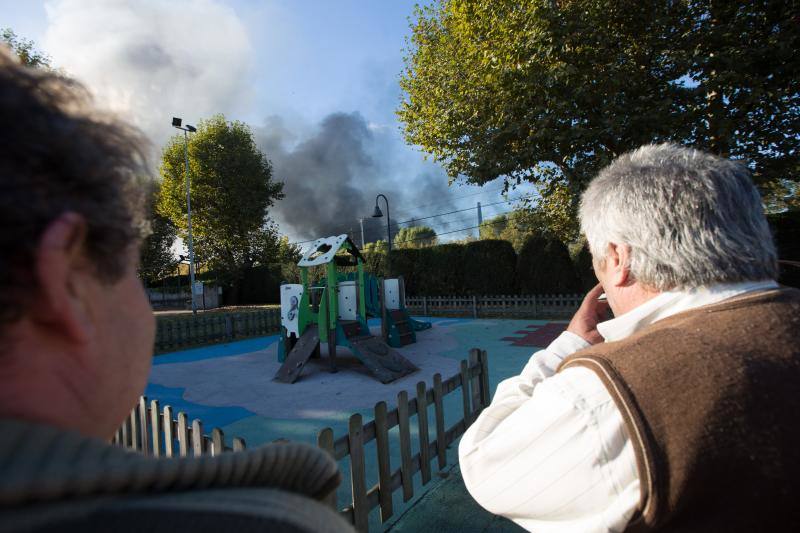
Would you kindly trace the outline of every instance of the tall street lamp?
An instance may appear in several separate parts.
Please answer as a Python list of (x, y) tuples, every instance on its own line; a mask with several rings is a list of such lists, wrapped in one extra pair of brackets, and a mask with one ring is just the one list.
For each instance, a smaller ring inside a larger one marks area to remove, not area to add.
[(375, 218), (381, 218), (383, 214), (378, 204), (379, 198), (383, 198), (385, 202), (386, 206), (387, 230), (387, 274), (391, 275), (390, 268), (390, 261), (389, 257), (391, 250), (391, 236), (390, 227), (389, 204), (388, 200), (386, 196), (382, 194), (377, 194), (376, 199), (375, 209), (372, 216)]
[(196, 132), (196, 128), (188, 124), (183, 128), (181, 118), (172, 117), (172, 126), (184, 132), (185, 150), (185, 165), (186, 185), (187, 207), (188, 243), (189, 253), (190, 290), (192, 311), (196, 316), (197, 308), (194, 297), (195, 283), (195, 261), (193, 247), (192, 225), (191, 216), (190, 181), (188, 149), (188, 132)]

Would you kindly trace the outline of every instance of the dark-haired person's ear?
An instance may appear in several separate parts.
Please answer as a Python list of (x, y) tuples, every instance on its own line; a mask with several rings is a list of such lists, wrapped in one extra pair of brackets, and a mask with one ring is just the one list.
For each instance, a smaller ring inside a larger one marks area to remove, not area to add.
[(84, 344), (90, 341), (94, 333), (94, 325), (90, 308), (92, 285), (96, 275), (86, 254), (87, 227), (84, 218), (79, 214), (68, 212), (61, 215), (49, 224), (43, 233), (35, 251), (35, 272), (37, 284), (37, 291), (32, 309), (32, 320), (46, 327), (49, 334), (61, 336), (65, 340), (80, 344)]

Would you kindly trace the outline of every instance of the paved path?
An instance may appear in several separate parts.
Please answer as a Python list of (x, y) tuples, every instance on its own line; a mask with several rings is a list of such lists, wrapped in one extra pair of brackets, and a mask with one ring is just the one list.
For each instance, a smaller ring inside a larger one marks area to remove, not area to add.
[(423, 532), (450, 533), (481, 532), (504, 533), (516, 533), (526, 531), (509, 520), (492, 514), (480, 507), (470, 496), (466, 490), (458, 466), (454, 466), (448, 477), (428, 492), (385, 530), (394, 533), (414, 533)]

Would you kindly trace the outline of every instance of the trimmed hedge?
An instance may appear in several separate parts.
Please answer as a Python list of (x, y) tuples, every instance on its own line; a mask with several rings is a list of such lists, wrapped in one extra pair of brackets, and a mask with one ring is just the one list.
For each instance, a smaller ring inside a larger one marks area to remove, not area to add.
[(593, 288), (598, 282), (598, 281), (594, 272), (591, 253), (589, 249), (588, 243), (585, 243), (575, 257), (574, 262), (576, 273), (578, 277), (581, 290), (580, 292), (587, 292)]
[[(779, 259), (795, 261), (800, 261), (800, 211), (785, 211), (787, 212), (773, 214), (768, 216), (768, 220), (772, 230), (778, 252)], [(781, 265), (779, 282), (785, 285), (800, 288), (800, 267), (788, 266)]]
[[(269, 304), (280, 303), (280, 286), (282, 279), (282, 273), (279, 265), (274, 266), (258, 266), (251, 269), (246, 272), (238, 288), (240, 294), (232, 295), (233, 288), (228, 288), (227, 293), (232, 296), (229, 298), (225, 298), (225, 303), (235, 303), (240, 305)], [(223, 296), (227, 294), (223, 289)]]
[[(519, 260), (510, 242), (502, 240), (482, 240), (461, 244), (445, 244), (428, 248), (393, 250), (390, 255), (392, 276), (402, 275), (406, 281), (406, 290), (409, 295), (472, 295), (530, 293), (534, 288), (529, 282), (531, 268), (524, 267), (525, 277), (521, 278), (518, 272)], [(566, 258), (568, 266), (552, 270), (555, 276), (550, 273), (550, 269), (532, 269), (541, 271), (537, 275), (542, 281), (535, 287), (539, 293), (575, 292), (578, 285), (566, 247), (557, 240), (551, 241), (546, 239), (542, 242), (545, 247), (544, 253), (558, 253), (560, 258)], [(545, 285), (555, 289), (542, 289)], [(556, 284), (549, 283), (551, 278)], [(561, 289), (569, 286), (569, 290)]]
[(516, 290), (516, 268), (517, 256), (510, 241), (501, 240), (492, 240), (486, 239), (467, 243), (464, 252), (464, 293), (472, 295), (514, 294)]
[[(392, 277), (403, 275), (408, 295), (463, 295), (585, 293), (597, 283), (592, 267), (591, 255), (586, 244), (571, 261), (566, 245), (558, 240), (540, 235), (533, 235), (525, 242), (517, 256), (509, 241), (491, 239), (475, 241), (464, 244), (452, 243), (417, 249), (395, 249), (388, 255), (379, 252), (365, 253), (366, 271), (377, 277)], [(239, 288), (237, 304), (279, 303), (279, 287), (282, 280), (296, 284), (295, 275), (279, 265), (255, 267), (247, 273)], [(770, 215), (768, 218), (781, 259), (800, 261), (800, 210)], [(783, 266), (779, 282), (800, 288), (800, 268)], [(178, 275), (153, 283), (153, 288), (178, 290)], [(231, 288), (226, 286), (224, 292), (226, 303), (234, 299)], [(197, 275), (199, 279), (214, 280), (214, 273), (207, 272)], [(180, 287), (188, 290), (188, 276), (180, 276)]]
[(517, 264), (517, 286), (521, 294), (572, 294), (581, 292), (581, 284), (574, 267), (567, 248), (560, 240), (539, 235), (533, 235), (526, 240), (519, 253)]

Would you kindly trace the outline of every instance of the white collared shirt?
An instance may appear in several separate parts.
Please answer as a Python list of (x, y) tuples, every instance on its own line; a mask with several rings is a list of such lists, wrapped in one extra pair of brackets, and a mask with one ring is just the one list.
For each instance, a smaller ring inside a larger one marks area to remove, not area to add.
[[(463, 436), (459, 445), (460, 468), (466, 487), (478, 503), (491, 512), (505, 516), (528, 530), (539, 532), (600, 532), (624, 530), (638, 506), (640, 494), (634, 451), (621, 415), (604, 385), (592, 370), (574, 366), (556, 374), (557, 367), (564, 358), (590, 345), (583, 338), (565, 331), (544, 350), (535, 353), (519, 375), (505, 380), (498, 385), (492, 402)], [(607, 342), (623, 339), (646, 326), (674, 314), (750, 292), (778, 287), (774, 281), (719, 285), (687, 291), (662, 293), (626, 314), (598, 325), (598, 330)]]

